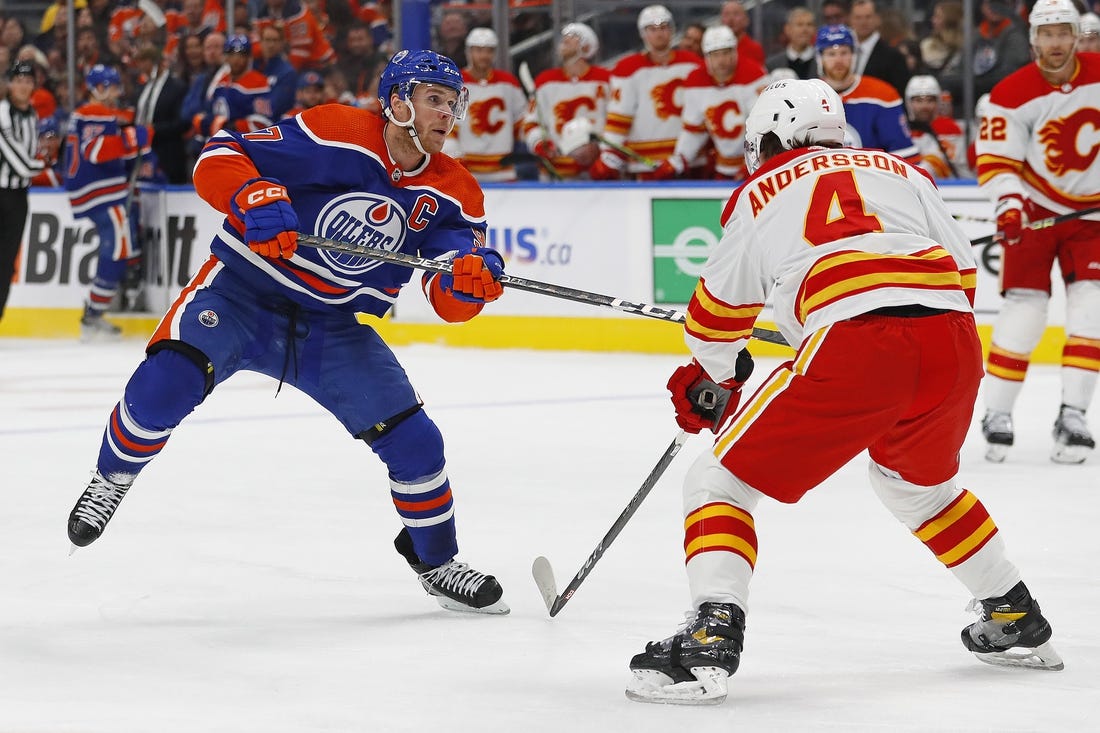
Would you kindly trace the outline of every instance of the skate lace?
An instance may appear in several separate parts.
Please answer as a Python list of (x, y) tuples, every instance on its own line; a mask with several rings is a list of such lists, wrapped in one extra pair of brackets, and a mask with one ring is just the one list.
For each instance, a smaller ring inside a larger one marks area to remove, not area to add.
[(989, 412), (983, 419), (982, 426), (985, 432), (990, 433), (1010, 433), (1014, 432), (1011, 414), (1006, 412)]
[(97, 472), (93, 474), (92, 480), (79, 501), (74, 513), (76, 517), (99, 530), (103, 529), (121, 501), (130, 485), (118, 485), (106, 479)]
[(427, 582), (445, 589), (467, 596), (473, 596), (488, 576), (471, 568), (465, 563), (452, 561), (420, 575)]
[(1084, 413), (1074, 408), (1063, 408), (1059, 416), (1057, 423), (1059, 429), (1069, 434), (1091, 437)]

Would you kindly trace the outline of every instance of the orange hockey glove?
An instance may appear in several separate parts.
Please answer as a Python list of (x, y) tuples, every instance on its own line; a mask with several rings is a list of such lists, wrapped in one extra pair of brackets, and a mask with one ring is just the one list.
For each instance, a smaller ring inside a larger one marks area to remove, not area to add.
[(458, 252), (452, 261), (452, 274), (442, 276), (440, 280), (441, 289), (459, 301), (481, 303), (496, 301), (503, 293), (503, 287), (499, 281), (504, 272), (504, 261), (500, 254), (492, 249), (481, 247), (472, 248)]

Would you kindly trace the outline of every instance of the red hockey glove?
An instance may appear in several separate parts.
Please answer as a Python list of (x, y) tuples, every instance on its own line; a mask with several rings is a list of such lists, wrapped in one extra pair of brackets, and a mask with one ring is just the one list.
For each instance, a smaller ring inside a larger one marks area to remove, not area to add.
[(297, 247), (298, 216), (292, 207), (285, 187), (275, 179), (260, 178), (247, 181), (231, 199), (231, 212), (245, 223), (245, 240), (250, 249), (265, 257), (274, 258), (290, 258)]
[[(613, 167), (604, 159), (610, 157), (607, 153), (602, 155), (593, 163), (589, 169), (589, 176), (593, 181), (614, 180), (619, 180), (621, 176), (621, 171), (619, 167)], [(611, 157), (612, 161), (615, 158)]]
[(503, 287), (499, 281), (504, 272), (504, 261), (501, 255), (493, 249), (482, 247), (474, 247), (458, 252), (452, 261), (452, 274), (442, 276), (439, 283), (442, 290), (458, 300), (465, 302), (482, 303), (496, 301), (503, 293)]
[(994, 236), (994, 241), (1005, 247), (1016, 245), (1020, 242), (1026, 223), (1023, 211), (1023, 200), (1021, 196), (1014, 194), (1001, 197), (996, 204), (997, 223), (997, 231)]
[(658, 180), (666, 180), (675, 178), (682, 174), (684, 168), (683, 159), (678, 155), (674, 155), (660, 163), (658, 167), (649, 172), (639, 174), (638, 179), (643, 181)]
[(552, 140), (544, 139), (537, 142), (534, 146), (532, 152), (537, 156), (549, 160), (551, 160), (559, 155), (558, 149)]
[(688, 433), (697, 434), (704, 428), (716, 433), (722, 424), (735, 413), (740, 399), (741, 388), (752, 372), (754, 364), (750, 353), (744, 349), (738, 354), (734, 377), (719, 384), (713, 381), (697, 361), (693, 360), (690, 364), (679, 367), (670, 378), (667, 387), (671, 393), (677, 424)]

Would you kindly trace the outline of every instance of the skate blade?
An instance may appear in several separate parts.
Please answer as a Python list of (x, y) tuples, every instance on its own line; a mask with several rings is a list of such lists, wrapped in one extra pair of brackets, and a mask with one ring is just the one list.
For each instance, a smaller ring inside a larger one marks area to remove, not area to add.
[(996, 666), (1037, 669), (1059, 671), (1064, 669), (1064, 663), (1060, 656), (1048, 641), (1032, 649), (1017, 648), (1002, 652), (982, 653), (974, 653), (980, 661)]
[(674, 683), (668, 675), (656, 670), (633, 670), (633, 679), (629, 682), (625, 692), (627, 698), (636, 702), (660, 704), (691, 705), (717, 705), (724, 702), (728, 693), (728, 672), (718, 667), (692, 667), (690, 670), (697, 680)]
[(986, 460), (993, 463), (1003, 463), (1011, 447), (1008, 445), (991, 443), (987, 445), (985, 456)]
[(443, 609), (459, 612), (492, 615), (506, 615), (510, 613), (510, 608), (503, 601), (499, 600), (491, 605), (480, 608), (476, 608), (459, 602), (444, 596), (437, 596), (433, 594), (432, 595)]
[(1052, 449), (1050, 458), (1055, 463), (1071, 465), (1080, 464), (1085, 461), (1092, 449), (1086, 446), (1078, 445), (1066, 445), (1056, 442)]

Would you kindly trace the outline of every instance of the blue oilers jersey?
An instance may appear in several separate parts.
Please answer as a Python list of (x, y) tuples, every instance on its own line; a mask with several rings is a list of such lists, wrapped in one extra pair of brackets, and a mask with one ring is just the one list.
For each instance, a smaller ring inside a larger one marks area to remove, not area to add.
[(213, 136), (204, 148), (195, 169), (194, 180), (198, 194), (227, 217), (211, 245), (213, 256), (259, 291), (283, 295), (308, 308), (327, 307), (382, 316), (389, 310), (414, 270), (360, 256), (300, 246), (289, 260), (260, 257), (244, 243), (244, 223), (231, 212), (230, 202), (242, 185), (260, 176), (277, 180), (285, 186), (304, 233), (427, 258), (444, 258), (454, 251), (483, 243), (485, 230), (484, 199), (476, 180), (459, 164), (444, 154), (428, 156), (418, 170), (402, 171), (390, 160), (383, 137), (384, 121), (377, 114), (344, 105), (321, 105), (260, 131), (244, 133), (224, 130)]
[(851, 139), (846, 141), (850, 146), (885, 151), (906, 159), (918, 160), (919, 154), (918, 148), (912, 141), (908, 128), (904, 106), (896, 91), (889, 84), (873, 77), (857, 77), (853, 86), (847, 90), (840, 92)]
[(140, 126), (136, 130), (137, 147), (131, 147), (123, 140), (122, 125), (132, 122), (132, 112), (93, 102), (77, 108), (71, 115), (64, 153), (63, 165), (65, 182), (74, 216), (81, 217), (95, 209), (108, 207), (123, 202), (127, 196), (129, 170), (139, 153), (146, 154), (150, 151), (148, 129)]

